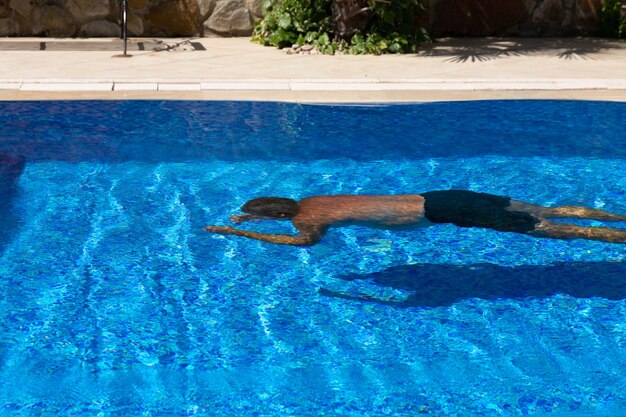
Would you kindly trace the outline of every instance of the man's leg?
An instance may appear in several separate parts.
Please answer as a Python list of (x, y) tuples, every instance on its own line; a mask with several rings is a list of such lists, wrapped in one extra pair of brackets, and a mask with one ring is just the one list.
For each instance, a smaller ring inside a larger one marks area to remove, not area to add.
[(542, 220), (534, 229), (526, 234), (536, 237), (544, 237), (562, 239), (574, 239), (578, 238), (583, 239), (603, 241), (613, 243), (626, 243), (626, 229), (622, 229), (602, 227), (586, 227), (563, 223), (553, 222), (546, 220)]
[(626, 221), (626, 215), (622, 215), (608, 212), (601, 210), (578, 206), (545, 207), (526, 203), (519, 201), (511, 200), (510, 205), (507, 209), (511, 211), (520, 211), (529, 213), (541, 218), (576, 218), (607, 221)]

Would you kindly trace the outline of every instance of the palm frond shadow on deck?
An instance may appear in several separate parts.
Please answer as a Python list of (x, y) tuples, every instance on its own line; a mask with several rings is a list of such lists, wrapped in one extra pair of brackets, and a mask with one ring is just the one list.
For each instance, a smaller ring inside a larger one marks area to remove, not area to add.
[(497, 38), (463, 39), (456, 38), (452, 39), (443, 39), (434, 43), (421, 45), (417, 56), (428, 57), (437, 57), (444, 58), (445, 62), (459, 63), (472, 62), (482, 62), (511, 57), (537, 56), (554, 57), (567, 60), (601, 60), (611, 51), (626, 49), (626, 43), (609, 39), (595, 38)]

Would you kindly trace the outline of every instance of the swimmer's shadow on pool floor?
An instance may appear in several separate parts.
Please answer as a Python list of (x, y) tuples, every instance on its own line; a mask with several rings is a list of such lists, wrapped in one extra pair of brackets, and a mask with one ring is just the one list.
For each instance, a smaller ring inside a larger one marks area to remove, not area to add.
[(19, 191), (17, 186), (17, 182), (23, 170), (24, 162), (11, 158), (0, 152), (0, 254), (2, 254), (5, 247), (12, 238), (18, 226), (18, 220), (14, 210), (14, 200), (18, 197)]
[(10, 193), (2, 189), (2, 185), (0, 182), (0, 255), (2, 254), (6, 246), (12, 239), (18, 227), (18, 219), (13, 210), (13, 205), (14, 193)]
[(405, 301), (382, 300), (363, 295), (345, 294), (322, 288), (318, 292), (325, 296), (402, 307), (432, 307), (449, 306), (465, 299), (476, 298), (489, 300), (506, 299), (544, 298), (559, 294), (566, 294), (576, 298), (589, 298), (598, 297), (613, 300), (626, 299), (626, 262), (567, 262), (550, 265), (528, 265), (509, 267), (486, 263), (465, 265), (416, 264), (395, 266), (381, 271), (368, 274), (350, 274), (337, 277), (347, 281), (370, 280), (380, 285), (413, 292)]

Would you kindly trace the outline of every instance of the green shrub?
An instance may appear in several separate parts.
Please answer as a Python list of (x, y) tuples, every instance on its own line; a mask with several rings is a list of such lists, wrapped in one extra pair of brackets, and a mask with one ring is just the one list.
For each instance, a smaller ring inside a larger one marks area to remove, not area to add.
[(296, 43), (300, 44), (309, 43), (330, 30), (331, 19), (330, 14), (330, 0), (283, 0), (279, 3), (269, 0), (264, 4), (265, 14), (264, 18), (254, 29), (253, 40), (264, 45), (270, 45), (282, 48)]
[(602, 5), (599, 17), (599, 30), (601, 35), (610, 37), (626, 39), (626, 16), (621, 15), (621, 0), (606, 0)]
[(252, 40), (263, 45), (269, 45), (281, 48), (296, 45), (311, 44), (322, 53), (331, 54), (336, 52), (356, 54), (374, 54), (415, 52), (418, 42), (430, 40), (425, 30), (416, 27), (414, 22), (415, 14), (423, 10), (422, 0), (391, 0), (383, 2), (375, 0), (367, 0), (371, 9), (366, 29), (357, 33), (348, 39), (341, 39), (333, 33), (333, 19), (331, 11), (332, 0), (268, 0), (265, 5), (265, 17), (255, 28)]

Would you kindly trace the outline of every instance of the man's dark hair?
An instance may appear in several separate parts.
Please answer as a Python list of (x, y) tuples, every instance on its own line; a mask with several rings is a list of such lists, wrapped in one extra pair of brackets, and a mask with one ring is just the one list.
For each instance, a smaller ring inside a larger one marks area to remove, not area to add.
[(288, 198), (274, 197), (262, 197), (251, 200), (244, 204), (241, 210), (244, 212), (271, 218), (280, 219), (289, 219), (295, 216), (299, 210), (299, 205), (297, 201)]

